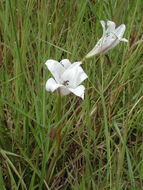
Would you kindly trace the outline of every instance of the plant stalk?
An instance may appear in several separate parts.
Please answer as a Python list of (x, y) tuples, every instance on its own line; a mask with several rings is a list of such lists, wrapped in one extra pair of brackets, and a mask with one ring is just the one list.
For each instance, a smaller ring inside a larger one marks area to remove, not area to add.
[[(51, 181), (51, 180), (54, 170), (58, 156), (60, 146), (61, 142), (61, 135), (62, 125), (57, 129), (55, 138), (56, 142), (54, 153), (54, 155), (50, 163), (46, 176), (46, 180), (49, 185)], [(60, 91), (58, 91), (58, 97), (56, 110), (57, 112), (57, 118), (58, 122), (60, 120), (62, 115), (61, 112), (62, 114), (61, 105), (61, 98)]]

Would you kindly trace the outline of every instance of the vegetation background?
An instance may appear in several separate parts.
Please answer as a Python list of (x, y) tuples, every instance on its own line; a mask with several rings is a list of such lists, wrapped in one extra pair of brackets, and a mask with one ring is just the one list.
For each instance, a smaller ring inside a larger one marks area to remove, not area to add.
[[(142, 0), (36, 0), (1, 0), (0, 3), (0, 190), (16, 190), (53, 189), (58, 190), (68, 189), (80, 190), (92, 190), (114, 189), (139, 190), (143, 189), (143, 35), (143, 4)], [(90, 78), (85, 83), (86, 88), (84, 101), (72, 95), (62, 98), (62, 116), (60, 120), (56, 116), (57, 106), (56, 108), (57, 94), (53, 94), (45, 92), (45, 84), (50, 75), (44, 64), (46, 60), (51, 58), (58, 60), (65, 58), (69, 58), (72, 62), (79, 61), (91, 50), (102, 35), (102, 28), (100, 24), (100, 20), (111, 20), (115, 22), (117, 26), (123, 23), (126, 25), (126, 31), (124, 36), (129, 40), (129, 43), (121, 43), (105, 55), (103, 60), (99, 56), (83, 62), (83, 67)], [(57, 145), (56, 140), (56, 130), (62, 127), (62, 137), (54, 165), (50, 169), (49, 166), (54, 157), (54, 152)]]

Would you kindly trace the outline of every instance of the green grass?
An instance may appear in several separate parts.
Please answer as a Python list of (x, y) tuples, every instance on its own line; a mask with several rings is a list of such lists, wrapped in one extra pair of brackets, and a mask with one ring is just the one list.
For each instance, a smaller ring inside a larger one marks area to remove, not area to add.
[[(143, 7), (142, 0), (133, 1), (121, 0), (110, 0), (106, 1), (82, 0), (75, 1), (57, 0), (53, 1), (43, 0), (31, 0), (27, 1), (21, 0), (1, 0), (0, 3), (0, 189), (21, 190), (27, 189), (29, 190), (40, 189), (61, 190), (65, 189), (82, 190), (100, 190), (104, 189), (117, 190), (139, 190), (143, 189), (143, 63), (143, 43), (142, 32), (143, 24), (142, 13)], [(92, 49), (102, 34), (102, 29), (100, 24), (100, 20), (113, 20), (118, 26), (123, 22), (126, 26), (125, 37), (129, 39), (129, 44), (121, 43), (104, 55), (104, 60), (96, 57), (86, 61), (85, 60), (82, 66), (90, 78), (84, 82), (86, 88), (84, 101), (71, 95), (62, 98), (62, 118), (59, 120), (56, 114), (57, 108), (57, 93), (52, 94), (45, 91), (45, 84), (50, 75), (44, 64), (47, 59), (53, 59), (60, 60), (63, 58), (68, 58), (73, 62), (82, 60), (85, 55)], [(56, 154), (56, 159), (52, 168), (49, 167), (57, 145), (55, 133), (62, 126), (62, 138), (60, 149)], [(48, 172), (50, 176), (49, 180), (45, 177)]]

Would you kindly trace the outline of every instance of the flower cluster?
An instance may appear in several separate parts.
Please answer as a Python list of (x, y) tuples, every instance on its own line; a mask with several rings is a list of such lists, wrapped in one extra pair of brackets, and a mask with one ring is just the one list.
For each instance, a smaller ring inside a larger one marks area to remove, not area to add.
[[(54, 78), (50, 78), (46, 83), (46, 90), (52, 92), (56, 90), (58, 90), (61, 96), (67, 95), (71, 93), (72, 93), (81, 98), (84, 99), (84, 95), (85, 87), (81, 84), (84, 80), (88, 78), (87, 74), (84, 71), (81, 66), (82, 62), (74, 62), (72, 65), (71, 63), (68, 59), (64, 59), (59, 62), (51, 59), (46, 61), (46, 65), (49, 71), (50, 71)], [(124, 31), (125, 33), (125, 28), (126, 28), (124, 24), (121, 24), (119, 27), (115, 28), (115, 23), (111, 21), (107, 21), (107, 30), (105, 27), (105, 22), (101, 20), (101, 24), (103, 29), (103, 34), (95, 46), (85, 57), (85, 59), (90, 58), (97, 55), (106, 53), (109, 50), (115, 47), (120, 41), (127, 42), (129, 41), (123, 37)]]

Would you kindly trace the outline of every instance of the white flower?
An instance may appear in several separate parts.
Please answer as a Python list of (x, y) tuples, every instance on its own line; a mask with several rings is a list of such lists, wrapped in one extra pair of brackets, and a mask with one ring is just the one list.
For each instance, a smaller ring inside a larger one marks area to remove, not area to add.
[(124, 38), (122, 38), (126, 28), (127, 27), (123, 24), (122, 24), (118, 27), (115, 29), (115, 23), (111, 21), (107, 21), (107, 29), (105, 29), (105, 23), (104, 21), (100, 21), (103, 29), (103, 34), (102, 36), (93, 49), (87, 54), (85, 58), (89, 58), (95, 55), (97, 55), (101, 53), (101, 52), (104, 53), (113, 48), (118, 44), (119, 44), (120, 41), (128, 42), (128, 40)]
[(82, 97), (80, 98), (84, 99), (84, 93), (85, 87), (82, 85), (80, 85), (87, 77), (86, 73), (83, 70), (80, 65), (81, 65), (82, 62), (76, 62), (72, 64), (71, 63), (68, 59), (64, 59), (60, 62), (50, 59), (51, 60), (47, 60), (46, 63), (45, 63), (49, 71), (50, 71), (54, 78), (50, 78), (46, 83), (46, 90), (49, 91), (53, 92), (58, 89), (59, 89), (60, 93), (62, 96), (70, 94), (71, 92), (77, 96)]

